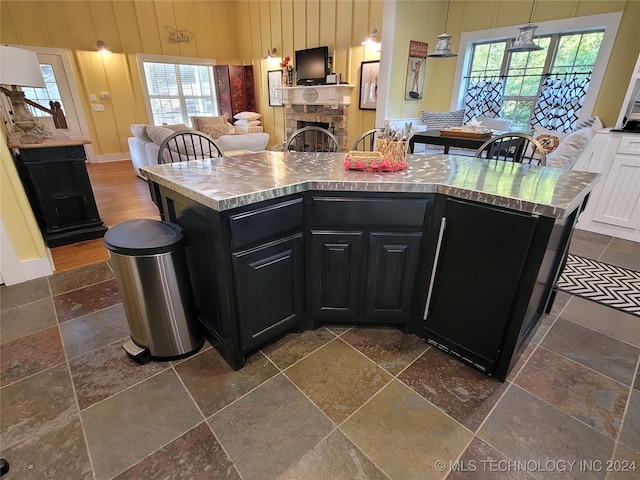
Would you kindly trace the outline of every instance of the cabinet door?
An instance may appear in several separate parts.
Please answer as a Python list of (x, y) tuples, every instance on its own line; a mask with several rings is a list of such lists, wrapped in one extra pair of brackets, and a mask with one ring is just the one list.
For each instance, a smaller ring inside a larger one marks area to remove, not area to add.
[(640, 155), (636, 156), (618, 154), (614, 157), (603, 187), (603, 193), (598, 202), (593, 215), (593, 220), (599, 222), (625, 228), (634, 231), (640, 229)]
[(491, 370), (498, 356), (505, 332), (509, 322), (514, 299), (536, 226), (538, 218), (529, 215), (446, 198), (443, 218), (438, 215), (434, 231), (442, 231), (431, 281), (423, 323), (426, 337), (432, 340), (484, 369)]
[(248, 351), (284, 333), (300, 322), (303, 316), (304, 294), (303, 240), (302, 232), (290, 237), (269, 243), (256, 248), (234, 253), (233, 260), (241, 347), (243, 351)]
[(361, 277), (363, 249), (363, 231), (347, 232), (311, 231), (310, 293), (311, 313), (314, 317), (328, 317), (339, 319), (356, 318), (361, 296)]
[(367, 282), (365, 293), (364, 316), (370, 319), (382, 319), (386, 320), (397, 319), (406, 320), (410, 318), (412, 301), (419, 258), (419, 250), (422, 232), (408, 233), (388, 233), (372, 232), (369, 238), (368, 269)]

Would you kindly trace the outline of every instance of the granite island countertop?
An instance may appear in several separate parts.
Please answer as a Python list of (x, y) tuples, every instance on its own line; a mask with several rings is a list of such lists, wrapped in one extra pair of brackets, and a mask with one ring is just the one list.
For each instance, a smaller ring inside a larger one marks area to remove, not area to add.
[(409, 169), (397, 172), (369, 172), (346, 170), (343, 164), (346, 153), (304, 153), (264, 151), (237, 156), (141, 167), (140, 171), (148, 179), (217, 211), (221, 211), (310, 190), (345, 192), (436, 193), (553, 218), (563, 218), (580, 205), (599, 179), (600, 174), (461, 156), (412, 154), (408, 156)]

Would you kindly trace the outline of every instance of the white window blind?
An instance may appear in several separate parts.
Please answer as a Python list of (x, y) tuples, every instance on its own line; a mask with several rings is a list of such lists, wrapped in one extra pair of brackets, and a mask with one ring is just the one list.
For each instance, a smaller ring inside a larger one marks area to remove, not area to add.
[(141, 71), (146, 89), (147, 108), (155, 125), (183, 123), (190, 126), (190, 116), (211, 115), (217, 115), (217, 103), (215, 95), (215, 84), (213, 68), (213, 63), (202, 60), (203, 64), (196, 64), (191, 60), (178, 58), (166, 59), (141, 59), (142, 67)]

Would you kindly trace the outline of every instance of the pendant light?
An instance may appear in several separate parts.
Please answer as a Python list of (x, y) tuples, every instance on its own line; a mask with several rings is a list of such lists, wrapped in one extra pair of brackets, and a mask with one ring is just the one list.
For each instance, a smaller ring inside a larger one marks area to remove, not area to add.
[(511, 47), (505, 50), (508, 52), (516, 53), (517, 52), (526, 52), (542, 50), (543, 48), (533, 42), (534, 33), (538, 26), (531, 23), (531, 22), (536, 0), (533, 1), (528, 24), (519, 27), (520, 33), (515, 39)]
[(437, 57), (441, 58), (452, 57), (456, 57), (457, 55), (451, 49), (449, 45), (450, 40), (452, 36), (446, 32), (447, 28), (449, 12), (451, 0), (448, 1), (445, 23), (445, 32), (437, 36), (438, 40), (435, 49), (432, 53), (427, 55), (429, 57)]

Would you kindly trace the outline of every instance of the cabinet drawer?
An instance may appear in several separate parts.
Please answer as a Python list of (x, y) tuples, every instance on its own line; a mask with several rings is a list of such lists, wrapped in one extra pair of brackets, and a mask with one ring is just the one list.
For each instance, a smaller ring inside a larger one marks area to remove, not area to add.
[(303, 204), (302, 197), (288, 201), (274, 204), (257, 209), (230, 215), (231, 243), (233, 249), (280, 236), (293, 230), (301, 230), (303, 225)]
[(637, 155), (640, 155), (640, 136), (625, 136), (620, 139), (620, 143), (618, 147), (618, 153)]
[(428, 199), (401, 199), (333, 197), (313, 197), (312, 202), (312, 221), (315, 226), (327, 225), (356, 227), (363, 226), (373, 226), (377, 225), (392, 226), (422, 227), (424, 221), (428, 203)]
[(47, 147), (27, 149), (20, 149), (21, 160), (25, 163), (42, 163), (65, 162), (72, 160), (86, 161), (86, 153), (83, 145), (72, 145), (74, 146), (54, 147)]

